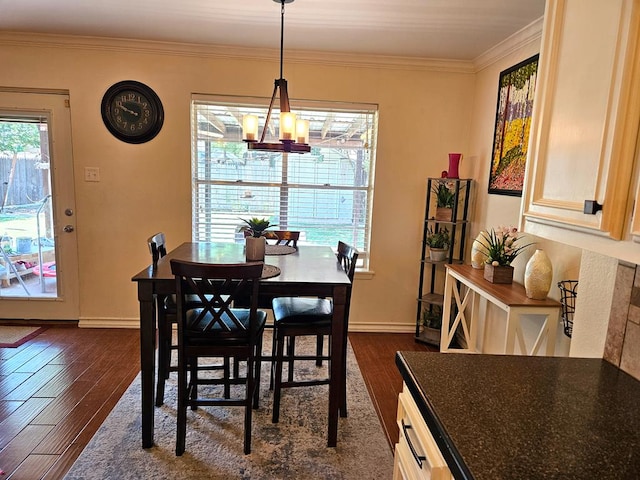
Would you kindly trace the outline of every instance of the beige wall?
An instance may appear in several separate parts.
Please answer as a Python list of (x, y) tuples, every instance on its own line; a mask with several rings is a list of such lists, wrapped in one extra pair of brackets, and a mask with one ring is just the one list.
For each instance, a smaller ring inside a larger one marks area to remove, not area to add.
[[(521, 198), (487, 193), (494, 130), (499, 78), (500, 72), (539, 52), (539, 42), (535, 41), (523, 46), (497, 61), (485, 67), (476, 74), (474, 104), (468, 152), (464, 161), (465, 173), (476, 180), (476, 190), (470, 238), (475, 238), (480, 231), (501, 225), (519, 225)], [(523, 284), (525, 265), (537, 247), (544, 249), (552, 262), (554, 274), (549, 296), (558, 300), (560, 296), (560, 292), (556, 285), (559, 280), (579, 278), (582, 250), (539, 238), (529, 238), (536, 242), (534, 246), (518, 256), (514, 262), (514, 280)], [(501, 311), (490, 306), (487, 312), (485, 335), (478, 344), (485, 352), (494, 353), (500, 352), (504, 343), (504, 334), (506, 315)], [(523, 325), (528, 346), (532, 345), (537, 335), (535, 328), (540, 324), (540, 318), (526, 318)], [(556, 355), (569, 355), (570, 339), (563, 334), (561, 324), (558, 330), (556, 346)], [(468, 243), (469, 251), (473, 240)]]
[[(145, 239), (160, 229), (167, 234), (170, 247), (191, 239), (190, 156), (189, 98), (192, 93), (269, 96), (278, 71), (277, 54), (266, 60), (233, 55), (227, 58), (226, 51), (142, 43), (107, 42), (59, 37), (38, 37), (0, 34), (0, 86), (69, 90), (71, 105), (80, 277), (80, 313), (82, 325), (137, 325), (138, 311), (135, 286), (129, 279), (150, 262)], [(318, 58), (315, 62), (301, 61), (290, 55), (293, 60), (284, 62), (291, 98), (377, 103), (381, 112), (377, 158), (371, 251), (371, 275), (357, 278), (353, 298), (351, 322), (355, 329), (412, 331), (415, 317), (419, 250), (426, 184), (425, 177), (438, 175), (447, 165), (448, 151), (467, 151), (474, 95), (474, 76), (469, 65), (455, 63), (435, 69), (396, 60), (395, 66), (354, 64), (343, 57), (340, 65)], [(129, 78), (149, 84), (159, 95), (165, 108), (165, 123), (159, 135), (147, 144), (133, 145), (117, 141), (103, 126), (99, 108), (102, 95), (110, 85)], [(83, 182), (84, 166), (100, 167), (100, 183)]]
[[(2, 33), (0, 37), (0, 87), (13, 87), (69, 90), (71, 105), (80, 269), (81, 325), (137, 325), (138, 313), (135, 286), (129, 279), (148, 264), (147, 236), (160, 230), (166, 232), (170, 247), (190, 239), (190, 144), (189, 105), (191, 93), (269, 96), (277, 70), (277, 51), (266, 58), (255, 57), (263, 52), (232, 51), (160, 44), (113, 42), (62, 37), (39, 37)], [(538, 52), (538, 41), (528, 42), (473, 73), (472, 65), (453, 62), (432, 63), (399, 59), (369, 59), (290, 53), (284, 65), (293, 102), (296, 98), (377, 103), (381, 112), (376, 172), (371, 251), (371, 275), (357, 275), (352, 306), (351, 326), (354, 330), (413, 331), (414, 325), (426, 178), (447, 169), (447, 152), (464, 152), (459, 175), (475, 179), (475, 193), (470, 240), (483, 228), (504, 224), (519, 224), (520, 198), (486, 194), (492, 144), (499, 72)], [(148, 83), (161, 97), (165, 110), (165, 124), (160, 134), (149, 143), (134, 146), (112, 138), (100, 120), (100, 98), (110, 85), (126, 78)], [(581, 250), (540, 239), (537, 247), (545, 249), (555, 267), (551, 296), (558, 299), (557, 280), (579, 278)], [(598, 319), (598, 329), (581, 328), (581, 318), (575, 318), (573, 347), (575, 351), (601, 357), (607, 319)], [(484, 339), (486, 351), (499, 349), (504, 322), (501, 312), (489, 312), (487, 335)], [(594, 289), (580, 292), (591, 305), (610, 305), (611, 300)], [(84, 166), (100, 167), (101, 183), (83, 182)], [(516, 281), (521, 281), (528, 254), (516, 260)], [(568, 354), (569, 340), (559, 333), (558, 354)], [(583, 280), (590, 272), (581, 272)]]

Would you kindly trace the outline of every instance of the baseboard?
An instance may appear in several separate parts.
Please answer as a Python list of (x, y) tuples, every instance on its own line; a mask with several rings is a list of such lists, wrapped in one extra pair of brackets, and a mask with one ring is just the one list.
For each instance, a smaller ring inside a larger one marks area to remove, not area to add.
[(112, 318), (80, 318), (78, 325), (81, 328), (117, 328), (138, 329), (140, 326), (140, 321), (136, 318), (132, 319)]
[(396, 323), (392, 324), (388, 324), (368, 322), (353, 322), (349, 324), (349, 332), (374, 333), (415, 333), (415, 323), (406, 323), (400, 324)]
[[(361, 322), (359, 323), (350, 323), (349, 328), (349, 332), (374, 333), (415, 333), (415, 323), (393, 324), (387, 324), (368, 322)], [(138, 318), (125, 319), (121, 318), (80, 318), (78, 325), (81, 328), (139, 328), (140, 323)]]

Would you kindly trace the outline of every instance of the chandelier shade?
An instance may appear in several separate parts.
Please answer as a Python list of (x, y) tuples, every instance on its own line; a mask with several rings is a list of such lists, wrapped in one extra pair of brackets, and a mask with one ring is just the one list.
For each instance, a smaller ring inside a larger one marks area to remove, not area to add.
[[(292, 3), (294, 0), (272, 0), (281, 4), (281, 27), (280, 50), (280, 77), (274, 81), (274, 88), (264, 126), (259, 141), (258, 139), (259, 121), (257, 115), (244, 115), (243, 120), (243, 141), (247, 142), (248, 149), (253, 150), (290, 152), (299, 153), (310, 152), (309, 139), (309, 124), (308, 120), (297, 119), (295, 114), (290, 111), (287, 82), (283, 77), (284, 18), (285, 3)], [(265, 136), (272, 114), (276, 95), (280, 100), (279, 142), (265, 142)]]

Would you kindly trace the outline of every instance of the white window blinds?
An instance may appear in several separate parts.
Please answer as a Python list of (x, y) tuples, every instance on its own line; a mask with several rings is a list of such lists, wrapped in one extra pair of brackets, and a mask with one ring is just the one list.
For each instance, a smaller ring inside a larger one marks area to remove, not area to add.
[[(265, 217), (275, 224), (278, 230), (301, 230), (300, 244), (326, 245), (335, 248), (340, 240), (355, 246), (361, 253), (364, 267), (368, 267), (368, 260), (377, 120), (377, 107), (373, 105), (306, 103), (295, 111), (299, 118), (309, 120), (311, 153), (301, 154), (249, 151), (242, 139), (242, 116), (251, 113), (260, 116), (260, 135), (267, 115), (268, 99), (256, 99), (202, 96), (194, 96), (192, 103), (192, 207), (193, 214), (192, 235), (194, 241), (212, 241), (229, 242), (242, 241), (242, 235), (236, 232), (242, 218)], [(265, 141), (277, 142), (278, 111), (272, 114)]]

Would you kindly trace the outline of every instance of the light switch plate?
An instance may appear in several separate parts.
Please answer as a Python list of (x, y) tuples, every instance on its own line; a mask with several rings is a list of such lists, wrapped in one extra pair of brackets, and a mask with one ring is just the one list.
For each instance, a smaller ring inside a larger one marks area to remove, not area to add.
[(85, 167), (84, 170), (84, 174), (85, 172), (84, 178), (86, 182), (99, 182), (100, 180), (100, 171), (98, 167)]

